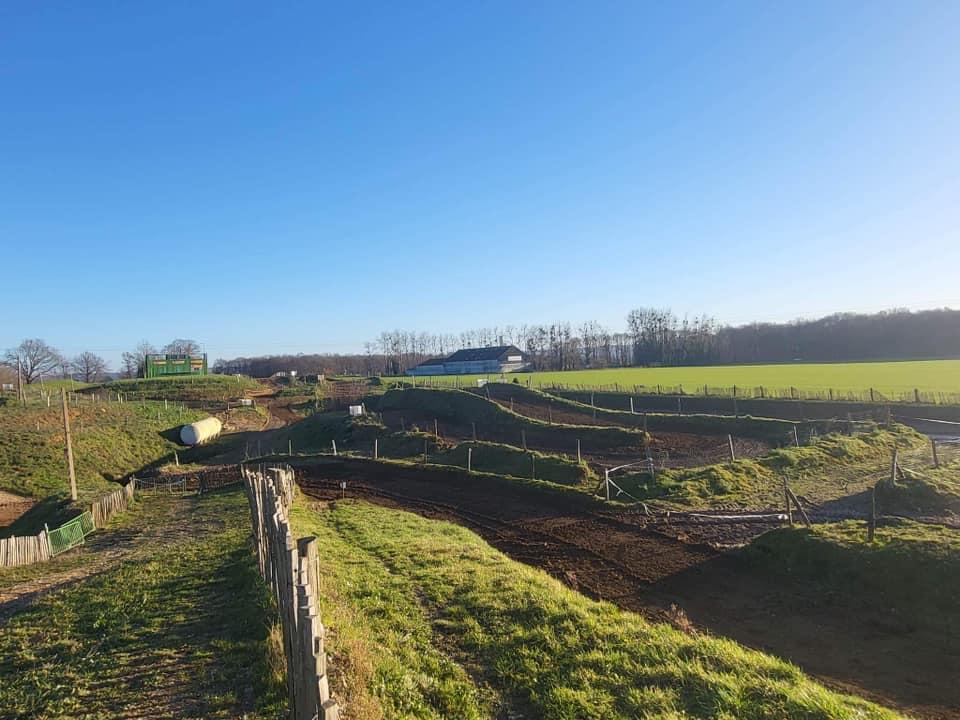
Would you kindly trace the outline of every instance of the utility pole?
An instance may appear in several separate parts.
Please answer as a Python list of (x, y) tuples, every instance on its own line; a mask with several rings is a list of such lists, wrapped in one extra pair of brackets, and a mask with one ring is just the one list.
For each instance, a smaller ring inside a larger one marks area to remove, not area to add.
[(69, 476), (71, 496), (72, 501), (77, 501), (77, 488), (72, 447), (72, 442), (70, 429), (69, 414), (65, 389), (61, 387), (61, 396), (63, 417), (65, 436), (65, 452)]
[(22, 362), (18, 352), (17, 359), (17, 374), (18, 396), (18, 400), (22, 405), (26, 406), (26, 399), (25, 392), (23, 385)]

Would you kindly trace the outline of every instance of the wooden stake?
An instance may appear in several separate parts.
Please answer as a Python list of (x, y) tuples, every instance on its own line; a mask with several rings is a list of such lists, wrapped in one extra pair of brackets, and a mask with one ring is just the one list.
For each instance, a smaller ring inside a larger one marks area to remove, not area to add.
[(731, 461), (735, 461), (736, 459), (733, 440), (732, 439), (732, 435), (728, 433), (728, 442), (730, 457)]
[(468, 472), (472, 472), (472, 455), (473, 449), (468, 447), (467, 452), (467, 468)]
[(793, 426), (793, 435), (796, 447), (800, 447), (800, 445), (797, 426), (795, 423)]
[(577, 454), (577, 460), (578, 464), (582, 462), (581, 457), (581, 442), (579, 438), (578, 438), (576, 442)]
[(337, 449), (335, 439), (332, 439), (332, 451), (334, 456), (338, 456)]
[(435, 438), (439, 438), (438, 424), (438, 420), (435, 418), (434, 424), (435, 434)]
[(527, 446), (525, 430), (523, 429), (522, 428), (521, 433), (522, 446), (524, 450), (527, 450)]
[(635, 413), (634, 403), (634, 399), (631, 395), (630, 400), (630, 413), (633, 414)]
[(792, 526), (793, 524), (793, 519), (791, 503), (790, 499), (788, 486), (786, 477), (783, 480), (784, 500), (785, 499), (786, 512), (789, 524)]
[(475, 443), (477, 440), (477, 435), (476, 424), (477, 423), (473, 422), (471, 423), (472, 429), (472, 438)]
[(61, 394), (63, 417), (65, 436), (65, 452), (69, 478), (71, 497), (73, 501), (77, 501), (77, 490), (72, 443), (66, 394), (65, 390), (61, 388)]
[(794, 492), (787, 487), (787, 492), (791, 501), (798, 511), (799, 512), (804, 523), (808, 527), (812, 526), (808, 515)]
[(374, 443), (373, 453), (373, 457), (375, 460), (378, 459), (378, 438), (375, 438)]
[(891, 482), (895, 484), (897, 480), (897, 476), (899, 453), (899, 449), (895, 447), (893, 454), (891, 469)]
[(933, 463), (935, 468), (939, 468), (940, 466), (938, 456), (937, 446), (935, 438), (931, 438), (931, 446), (933, 459)]

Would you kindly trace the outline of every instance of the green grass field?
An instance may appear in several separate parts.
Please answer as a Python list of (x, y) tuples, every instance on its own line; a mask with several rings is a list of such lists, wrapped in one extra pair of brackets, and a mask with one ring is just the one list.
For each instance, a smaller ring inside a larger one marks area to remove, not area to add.
[(338, 502), (311, 509), (302, 498), (292, 514), (296, 535), (316, 535), (320, 545), (321, 613), (325, 625), (336, 629), (326, 640), (347, 697), (339, 698), (360, 717), (372, 720), (455, 718), (535, 717), (550, 720), (615, 720), (619, 718), (841, 719), (896, 718), (896, 713), (825, 689), (792, 665), (726, 640), (646, 621), (638, 615), (584, 597), (543, 572), (511, 560), (465, 528), (359, 502)]
[[(8, 620), (0, 634), (0, 718), (108, 718), (131, 717), (172, 718), (248, 718), (252, 720), (285, 717), (285, 690), (271, 629), (277, 619), (249, 548), (249, 512), (243, 491), (235, 489), (198, 498), (153, 497), (141, 502), (124, 520), (137, 531), (156, 534), (123, 560), (40, 599)], [(115, 542), (132, 543), (129, 531)], [(63, 562), (41, 566), (63, 570)]]
[[(81, 403), (71, 406), (71, 426), (79, 502), (86, 503), (116, 487), (113, 481), (172, 454), (179, 446), (172, 437), (175, 429), (182, 424), (204, 418), (207, 413), (191, 410), (181, 411), (170, 404), (166, 409), (162, 402), (130, 403)], [(69, 501), (69, 486), (64, 454), (64, 438), (61, 408), (34, 403), (26, 407), (12, 406), (0, 407), (0, 489), (42, 501), (5, 531), (15, 535), (39, 532), (45, 522), (54, 523), (67, 509), (64, 504)]]
[[(868, 392), (871, 387), (885, 395), (897, 395), (911, 392), (916, 388), (922, 392), (960, 393), (960, 360), (918, 361), (854, 363), (810, 363), (689, 367), (639, 368), (526, 373), (506, 376), (524, 383), (529, 379), (534, 387), (554, 385), (604, 387), (616, 385), (629, 389), (636, 385), (655, 388), (659, 384), (666, 387), (684, 386), (685, 391), (692, 393), (703, 386), (751, 388), (762, 386), (769, 388), (795, 388), (808, 391), (834, 389), (838, 391)], [(457, 376), (462, 384), (474, 384), (477, 378), (497, 379), (495, 375)], [(458, 381), (453, 376), (425, 378), (437, 383), (452, 384)], [(396, 379), (409, 381), (410, 377)]]

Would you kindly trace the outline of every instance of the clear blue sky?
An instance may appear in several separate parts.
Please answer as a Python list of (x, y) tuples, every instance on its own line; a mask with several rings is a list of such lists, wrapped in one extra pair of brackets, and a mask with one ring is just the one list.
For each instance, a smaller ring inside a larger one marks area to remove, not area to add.
[(629, 308), (653, 305), (734, 323), (816, 316), (836, 311), (960, 305), (960, 2), (552, 3), (47, 3), (6, 1), (0, 9), (0, 242), (3, 254), (1, 349), (38, 335), (71, 354), (90, 347), (115, 360), (143, 337), (160, 345), (174, 337), (196, 337), (214, 357), (282, 351), (354, 351), (382, 329), (401, 327), (445, 332), (497, 324), (595, 319), (619, 329)]

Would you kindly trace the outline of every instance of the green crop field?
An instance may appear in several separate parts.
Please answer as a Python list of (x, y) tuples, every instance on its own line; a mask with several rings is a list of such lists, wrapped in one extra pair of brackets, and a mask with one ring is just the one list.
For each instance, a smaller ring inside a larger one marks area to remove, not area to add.
[[(849, 363), (809, 363), (688, 367), (634, 368), (523, 373), (505, 376), (536, 387), (552, 385), (602, 387), (618, 385), (625, 389), (640, 386), (655, 388), (658, 384), (667, 387), (683, 386), (685, 391), (693, 393), (705, 385), (726, 388), (737, 386), (745, 389), (763, 386), (769, 388), (795, 388), (808, 391), (834, 389), (840, 392), (867, 392), (872, 388), (885, 395), (901, 395), (917, 390), (934, 393), (960, 393), (960, 360), (931, 360), (923, 361)], [(455, 384), (473, 384), (477, 378), (496, 379), (496, 375), (417, 377), (418, 383), (425, 379), (434, 383)]]

